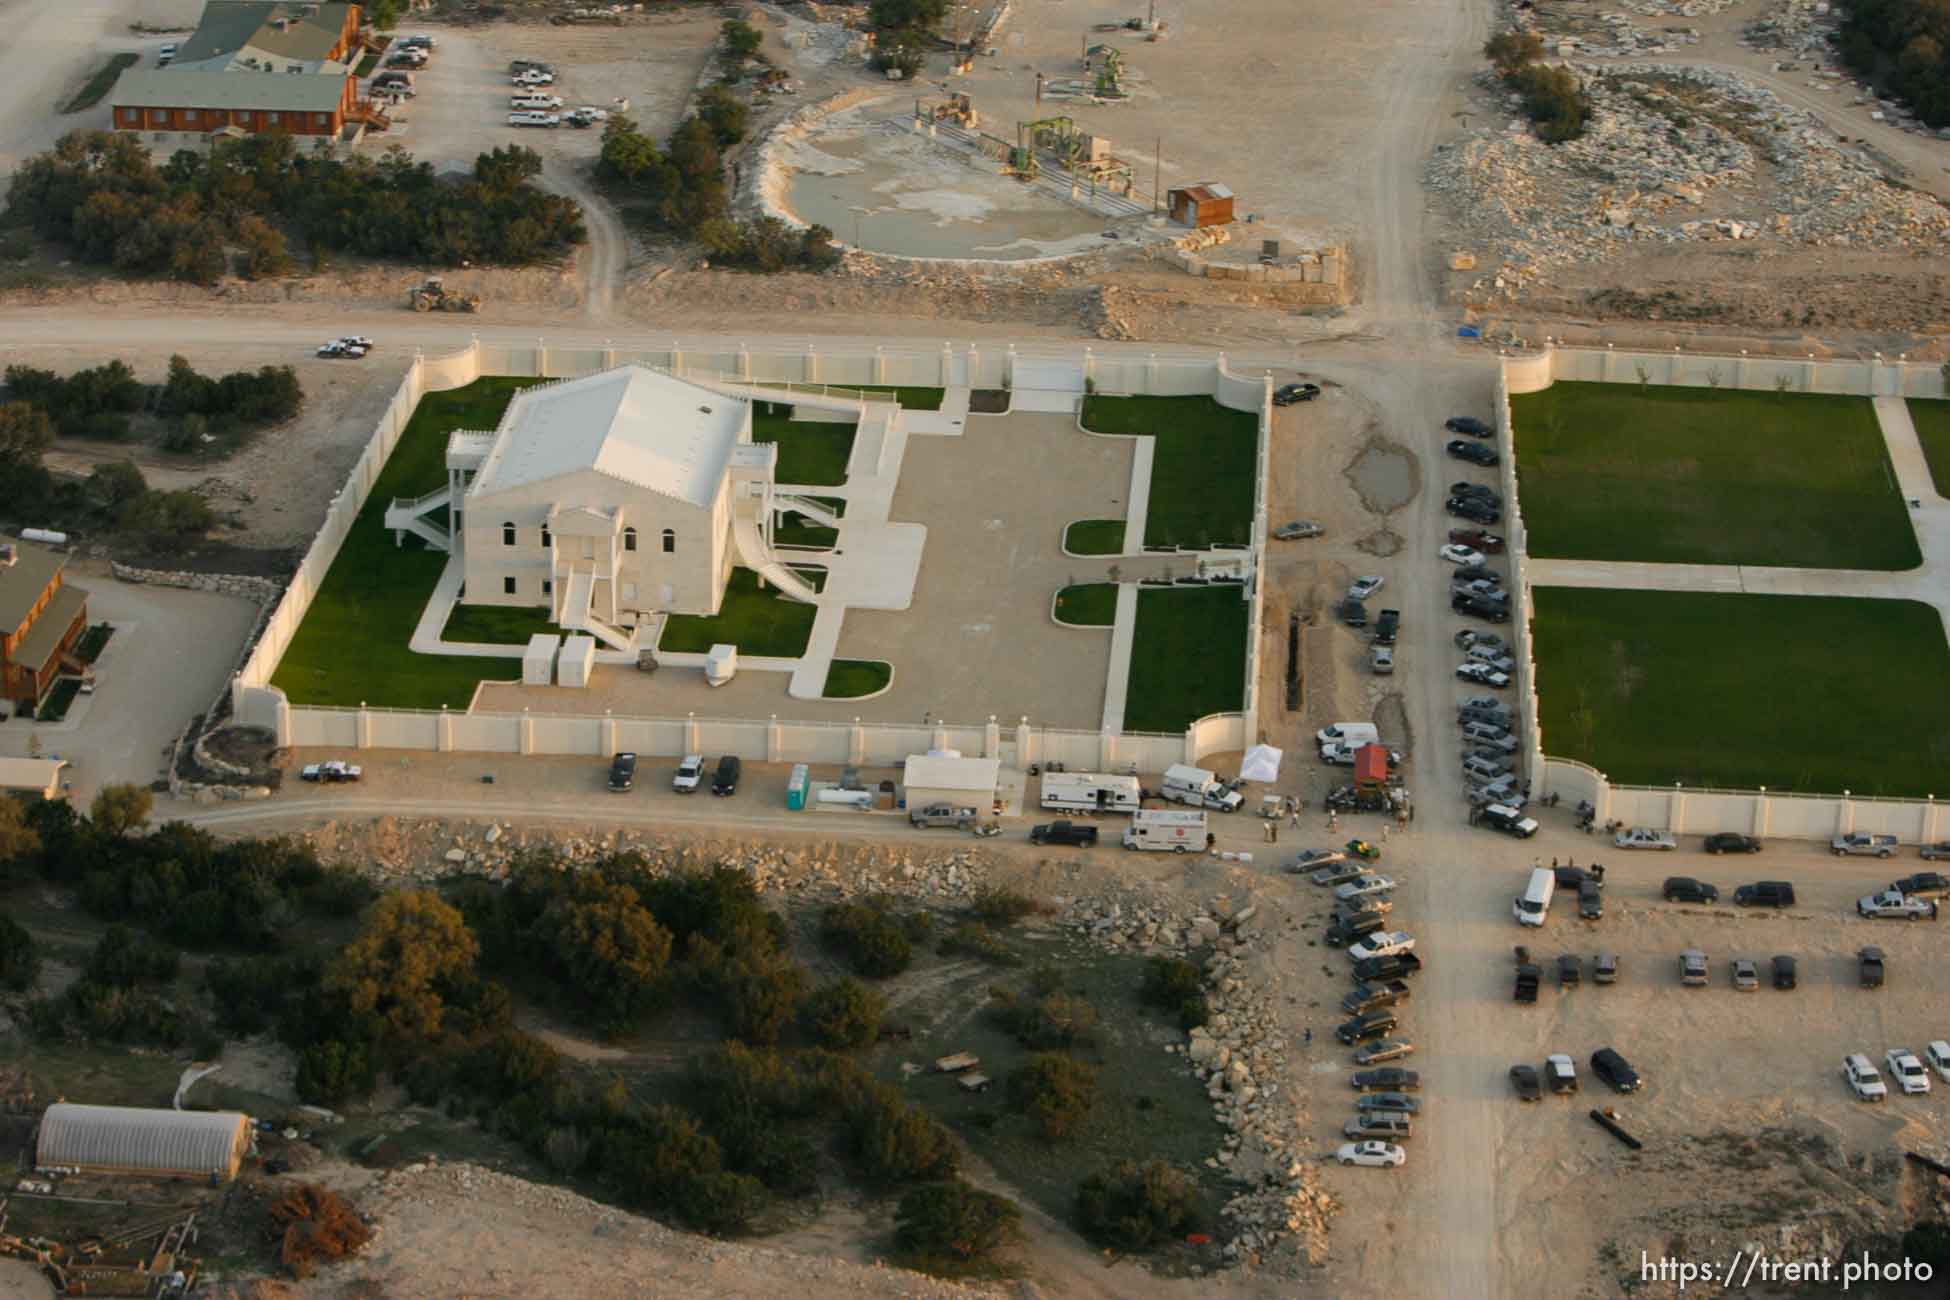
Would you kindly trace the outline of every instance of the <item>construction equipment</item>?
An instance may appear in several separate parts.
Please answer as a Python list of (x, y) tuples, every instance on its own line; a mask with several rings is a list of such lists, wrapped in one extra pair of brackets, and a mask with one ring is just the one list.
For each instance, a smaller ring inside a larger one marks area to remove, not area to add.
[[(0, 1254), (29, 1261), (39, 1266), (60, 1294), (153, 1298), (169, 1300), (186, 1295), (197, 1279), (201, 1261), (181, 1254), (197, 1240), (196, 1215), (174, 1216), (85, 1240), (72, 1247), (51, 1238), (19, 1236), (6, 1231), (6, 1201), (0, 1199)], [(135, 1250), (136, 1244), (155, 1239), (154, 1250)]]
[(480, 295), (445, 291), (442, 279), (438, 277), (428, 277), (423, 284), (409, 291), (409, 306), (417, 312), (439, 311), (473, 313), (479, 310), (481, 303)]
[(915, 118), (917, 125), (925, 127), (942, 122), (948, 122), (972, 131), (979, 128), (979, 115), (973, 107), (971, 96), (966, 93), (952, 93), (940, 99), (916, 99)]

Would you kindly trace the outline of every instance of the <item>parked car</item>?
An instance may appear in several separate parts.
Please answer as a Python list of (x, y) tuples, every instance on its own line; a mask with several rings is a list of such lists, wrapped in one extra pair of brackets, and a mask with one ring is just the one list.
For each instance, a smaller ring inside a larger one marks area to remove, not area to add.
[(334, 339), (320, 346), (316, 351), (317, 357), (332, 359), (361, 359), (366, 355), (367, 349), (349, 345), (342, 339)]
[(1401, 1059), (1414, 1053), (1413, 1043), (1400, 1039), (1381, 1039), (1366, 1044), (1356, 1051), (1353, 1058), (1356, 1064), (1364, 1066), (1374, 1065), (1387, 1061)]
[(157, 52), (157, 66), (166, 67), (172, 62), (179, 48), (176, 43), (169, 43), (162, 46)]
[(1885, 859), (1893, 855), (1898, 846), (1897, 836), (1882, 834), (1853, 833), (1831, 839), (1831, 850), (1837, 856), (1873, 856)]
[(1347, 948), (1369, 935), (1380, 931), (1385, 923), (1384, 917), (1379, 912), (1363, 914), (1358, 918), (1336, 919), (1330, 922), (1323, 935), (1323, 940), (1329, 948)]
[(1396, 882), (1391, 878), (1376, 874), (1365, 874), (1335, 888), (1334, 897), (1340, 900), (1351, 900), (1372, 895), (1384, 894), (1396, 888)]
[(1336, 885), (1358, 878), (1363, 872), (1362, 864), (1349, 862), (1338, 858), (1335, 864), (1323, 867), (1313, 873), (1310, 878), (1316, 885)]
[(1506, 549), (1506, 539), (1499, 535), (1478, 529), (1451, 529), (1447, 537), (1451, 543), (1470, 547), (1486, 555), (1503, 554)]
[(1756, 991), (1759, 986), (1758, 969), (1757, 964), (1753, 959), (1743, 958), (1736, 958), (1731, 961), (1730, 969), (1732, 986), (1739, 991)]
[(1785, 991), (1794, 990), (1797, 986), (1797, 961), (1792, 955), (1777, 955), (1772, 958), (1772, 967), (1773, 985), (1775, 989)]
[(1460, 416), (1449, 418), (1445, 423), (1445, 429), (1450, 432), (1461, 433), (1478, 437), (1488, 437), (1494, 434), (1494, 428), (1487, 423), (1474, 417)]
[(1348, 948), (1349, 955), (1358, 962), (1371, 958), (1395, 955), (1412, 950), (1415, 945), (1415, 939), (1406, 931), (1383, 931), (1367, 936), (1360, 942)]
[(1357, 629), (1366, 627), (1368, 621), (1365, 606), (1360, 600), (1347, 599), (1338, 603), (1335, 608), (1336, 617), (1346, 626)]
[(1439, 548), (1439, 558), (1452, 564), (1465, 565), (1481, 564), (1485, 557), (1482, 552), (1463, 544), (1452, 542)]
[(1483, 619), (1492, 623), (1503, 623), (1509, 620), (1508, 602), (1498, 602), (1464, 594), (1452, 595), (1451, 606), (1453, 612)]
[(1709, 983), (1708, 960), (1703, 951), (1696, 949), (1685, 949), (1679, 956), (1680, 980), (1683, 986), (1702, 987)]
[(432, 49), (437, 47), (437, 40), (430, 34), (419, 33), (406, 36), (398, 43), (404, 46)]
[(1579, 1091), (1579, 1080), (1573, 1057), (1562, 1053), (1547, 1055), (1544, 1072), (1552, 1093), (1559, 1095), (1567, 1095)]
[(638, 756), (633, 752), (619, 752), (613, 756), (608, 775), (608, 787), (611, 791), (622, 792), (630, 790), (633, 786), (635, 773), (638, 763)]
[[(1505, 756), (1514, 755), (1520, 746), (1516, 738), (1503, 729), (1479, 724), (1465, 724), (1464, 744), (1472, 747), (1473, 752)], [(1485, 730), (1503, 733), (1487, 737), (1470, 734), (1470, 729), (1481, 725)]]
[(1950, 894), (1950, 879), (1935, 871), (1926, 871), (1903, 877), (1891, 883), (1890, 888), (1907, 896), (1926, 898), (1941, 898)]
[(1578, 892), (1579, 915), (1582, 919), (1595, 920), (1601, 918), (1603, 913), (1602, 893), (1599, 883), (1593, 880), (1586, 880), (1579, 885)]
[(339, 760), (331, 760), (305, 765), (300, 771), (301, 780), (320, 783), (346, 783), (357, 782), (362, 779), (362, 767)]
[(1507, 688), (1511, 680), (1507, 673), (1500, 672), (1484, 663), (1471, 661), (1458, 666), (1455, 671), (1455, 676), (1462, 680), (1495, 688)]
[(1457, 648), (1466, 652), (1474, 649), (1507, 650), (1508, 646), (1500, 634), (1469, 628), (1457, 630), (1452, 640)]
[(508, 70), (511, 76), (531, 69), (552, 74), (555, 70), (552, 65), (544, 61), (528, 59), (516, 59), (511, 61)]
[(1738, 886), (1734, 892), (1733, 901), (1739, 906), (1768, 906), (1776, 908), (1794, 907), (1796, 900), (1795, 890), (1791, 882), (1777, 881), (1761, 881)]
[(1073, 847), (1093, 847), (1098, 841), (1099, 835), (1097, 826), (1080, 824), (1065, 820), (1059, 820), (1034, 826), (1029, 835), (1030, 842), (1037, 844), (1059, 845)]
[(1919, 846), (1919, 855), (1926, 860), (1935, 860), (1950, 859), (1950, 841), (1941, 841)]
[(1593, 981), (1597, 984), (1611, 984), (1617, 981), (1619, 966), (1619, 958), (1615, 953), (1601, 952), (1595, 957)]
[(1351, 1085), (1355, 1090), (1363, 1092), (1411, 1092), (1419, 1090), (1419, 1075), (1416, 1071), (1398, 1067), (1387, 1067), (1356, 1072), (1350, 1079)]
[(1939, 907), (1937, 900), (1908, 897), (1892, 889), (1858, 899), (1857, 907), (1858, 914), (1865, 918), (1882, 919), (1936, 919)]
[[(1341, 1005), (1343, 1012), (1351, 1016), (1380, 1008), (1396, 1006), (1411, 997), (1409, 987), (1404, 981), (1396, 980), (1380, 984), (1357, 983), (1351, 991), (1344, 996)], [(1383, 1087), (1389, 1087), (1394, 1085), (1376, 1085)]]
[(1373, 634), (1375, 644), (1392, 646), (1397, 639), (1401, 622), (1401, 614), (1399, 609), (1384, 609), (1379, 612)]
[(719, 761), (712, 781), (712, 792), (714, 796), (727, 797), (735, 794), (742, 774), (742, 762), (736, 755), (723, 755)]
[(518, 110), (531, 110), (550, 111), (562, 109), (564, 102), (561, 96), (542, 93), (531, 89), (517, 92), (511, 99), (510, 108)]
[(1445, 448), (1447, 455), (1483, 467), (1492, 467), (1499, 464), (1500, 458), (1494, 447), (1484, 442), (1469, 441), (1464, 439), (1455, 439), (1447, 442)]
[(512, 84), (533, 86), (554, 84), (555, 74), (533, 66), (511, 75)]
[(702, 781), (705, 763), (703, 756), (692, 754), (682, 758), (673, 776), (672, 784), (675, 791), (682, 793), (696, 792)]
[(1520, 810), (1501, 804), (1491, 804), (1481, 810), (1479, 821), (1490, 828), (1518, 838), (1529, 838), (1537, 833), (1539, 825), (1535, 820), (1524, 816)]
[(1557, 960), (1557, 972), (1560, 987), (1575, 987), (1580, 985), (1582, 980), (1582, 959), (1574, 954), (1561, 954)]
[(1468, 520), (1477, 524), (1491, 525), (1499, 523), (1501, 519), (1501, 508), (1474, 498), (1450, 497), (1445, 504), (1445, 509), (1450, 515)]
[(1690, 877), (1676, 876), (1666, 879), (1662, 887), (1662, 897), (1668, 902), (1711, 904), (1718, 900), (1719, 892), (1716, 886)]
[(1400, 1092), (1363, 1093), (1354, 1099), (1358, 1111), (1396, 1113), (1413, 1115), (1419, 1113), (1421, 1106), (1420, 1100)]
[(579, 106), (568, 113), (565, 118), (573, 127), (584, 128), (607, 123), (609, 119), (609, 111), (589, 106)]
[(1321, 394), (1320, 385), (1310, 382), (1288, 383), (1276, 390), (1273, 396), (1273, 401), (1276, 406), (1285, 406), (1315, 399)]
[(1316, 538), (1323, 535), (1324, 529), (1319, 523), (1308, 520), (1295, 520), (1282, 525), (1273, 530), (1272, 535), (1275, 540), (1298, 540)]
[(1346, 598), (1351, 601), (1364, 601), (1371, 597), (1385, 585), (1385, 578), (1377, 575), (1365, 575), (1357, 578), (1348, 588)]
[(1553, 868), (1557, 889), (1576, 891), (1588, 882), (1602, 890), (1604, 867), (1598, 866), (1588, 869), (1569, 864), (1557, 864)]
[(1357, 959), (1353, 968), (1353, 974), (1356, 979), (1370, 981), (1410, 976), (1419, 972), (1424, 964), (1414, 951), (1404, 951), (1377, 958)]
[(1401, 1146), (1379, 1140), (1343, 1144), (1337, 1151), (1337, 1158), (1343, 1166), (1390, 1167), (1399, 1167), (1405, 1164), (1405, 1152)]
[(1508, 592), (1502, 589), (1500, 582), (1489, 578), (1479, 578), (1465, 577), (1462, 570), (1458, 570), (1453, 578), (1450, 593), (1452, 598), (1458, 595), (1468, 596), (1506, 605), (1510, 598)]
[(1950, 1042), (1935, 1039), (1926, 1046), (1925, 1059), (1943, 1081), (1950, 1082)]
[(1338, 1039), (1345, 1045), (1352, 1045), (1385, 1036), (1397, 1027), (1398, 1019), (1391, 1010), (1383, 1009), (1358, 1016), (1338, 1026), (1335, 1031)]
[(951, 827), (963, 830), (971, 829), (978, 819), (977, 810), (971, 806), (959, 806), (949, 803), (935, 803), (922, 807), (909, 809), (910, 825), (923, 828)]
[(1905, 1048), (1891, 1047), (1885, 1052), (1885, 1063), (1891, 1078), (1899, 1091), (1906, 1095), (1928, 1095), (1931, 1090), (1930, 1074), (1919, 1059)]
[(508, 124), (512, 126), (547, 128), (560, 127), (561, 117), (554, 113), (539, 111), (518, 111), (508, 114)]
[(1447, 495), (1453, 499), (1475, 499), (1484, 501), (1500, 508), (1502, 500), (1499, 494), (1490, 486), (1464, 481), (1459, 481), (1450, 485)]
[(1352, 1139), (1375, 1138), (1390, 1138), (1401, 1140), (1412, 1137), (1413, 1119), (1409, 1116), (1385, 1112), (1369, 1111), (1345, 1122), (1343, 1126), (1343, 1135)]
[(1391, 647), (1384, 645), (1377, 645), (1370, 648), (1369, 667), (1371, 672), (1376, 675), (1392, 675), (1395, 667), (1394, 652)]
[(1884, 954), (1880, 948), (1875, 946), (1865, 946), (1857, 951), (1858, 976), (1861, 986), (1867, 988), (1878, 988), (1884, 985), (1886, 971)]
[(1736, 833), (1720, 833), (1707, 836), (1704, 842), (1704, 850), (1709, 854), (1716, 854), (1737, 852), (1744, 853), (1757, 853), (1761, 851), (1762, 843), (1758, 838)]
[(1619, 830), (1614, 836), (1614, 846), (1623, 849), (1639, 849), (1671, 851), (1677, 848), (1676, 838), (1671, 833), (1646, 827), (1633, 827)]
[(1844, 1079), (1857, 1099), (1866, 1102), (1877, 1102), (1887, 1099), (1887, 1089), (1879, 1074), (1864, 1054), (1854, 1053), (1843, 1057), (1842, 1070)]
[(1604, 1047), (1593, 1053), (1590, 1062), (1593, 1072), (1616, 1091), (1622, 1093), (1629, 1093), (1639, 1090), (1642, 1085), (1641, 1078), (1621, 1054), (1611, 1047)]
[(1509, 1074), (1518, 1097), (1520, 1101), (1530, 1102), (1539, 1100), (1543, 1094), (1539, 1073), (1535, 1066), (1520, 1064), (1511, 1067)]

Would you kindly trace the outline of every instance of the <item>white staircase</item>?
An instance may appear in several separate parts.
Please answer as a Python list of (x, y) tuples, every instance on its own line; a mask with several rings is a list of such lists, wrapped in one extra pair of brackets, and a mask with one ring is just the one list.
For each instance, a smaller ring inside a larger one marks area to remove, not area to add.
[(839, 528), (841, 519), (824, 505), (804, 497), (775, 494), (773, 500), (775, 509), (799, 513), (817, 523), (834, 528)]
[(597, 574), (591, 569), (575, 569), (569, 572), (567, 584), (561, 584), (561, 594), (555, 616), (557, 625), (566, 629), (588, 632), (615, 650), (633, 652), (638, 648), (635, 634), (624, 631), (597, 617), (592, 608)]
[(396, 498), (385, 510), (384, 525), (395, 532), (395, 546), (402, 544), (404, 535), (410, 533), (422, 539), (428, 547), (444, 552), (452, 551), (451, 535), (429, 522), (424, 516), (451, 504), (451, 486), (444, 486), (417, 498)]
[(819, 595), (810, 585), (781, 562), (766, 544), (754, 518), (746, 515), (734, 517), (734, 544), (743, 562), (787, 597), (807, 604), (817, 604)]

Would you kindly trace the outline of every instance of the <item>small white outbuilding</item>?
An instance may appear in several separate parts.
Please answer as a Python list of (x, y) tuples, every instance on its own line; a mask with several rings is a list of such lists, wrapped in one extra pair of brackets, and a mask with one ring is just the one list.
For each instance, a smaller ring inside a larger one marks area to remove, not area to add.
[(985, 816), (993, 808), (999, 781), (1000, 760), (996, 758), (969, 758), (956, 756), (916, 755), (906, 758), (902, 782), (907, 806), (911, 809), (941, 803), (974, 807)]
[(566, 637), (557, 660), (557, 684), (566, 687), (586, 688), (589, 684), (594, 663), (595, 639), (586, 635), (574, 634)]
[(524, 685), (548, 685), (552, 682), (556, 658), (562, 639), (559, 634), (537, 633), (531, 636), (523, 656), (522, 680)]

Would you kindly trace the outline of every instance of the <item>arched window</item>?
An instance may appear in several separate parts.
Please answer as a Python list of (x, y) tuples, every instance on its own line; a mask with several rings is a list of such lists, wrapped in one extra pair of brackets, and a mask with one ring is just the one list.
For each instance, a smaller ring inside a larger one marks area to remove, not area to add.
[(626, 552), (635, 552), (637, 548), (638, 535), (636, 530), (632, 527), (627, 527), (623, 534), (624, 548)]
[(502, 526), (502, 537), (504, 546), (516, 546), (516, 525), (512, 522), (505, 522)]
[(662, 551), (666, 554), (674, 554), (676, 540), (674, 530), (667, 528), (662, 531)]
[(552, 544), (551, 535), (546, 523), (541, 528), (541, 547), (548, 550)]

